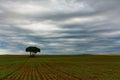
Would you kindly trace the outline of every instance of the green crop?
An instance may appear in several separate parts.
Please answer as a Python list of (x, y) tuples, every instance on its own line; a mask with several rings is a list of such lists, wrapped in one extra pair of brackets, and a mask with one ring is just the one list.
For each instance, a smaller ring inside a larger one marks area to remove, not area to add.
[(0, 56), (0, 79), (3, 80), (120, 80), (120, 56), (108, 55), (78, 55), (62, 56), (64, 55), (58, 56), (52, 56), (54, 55), (48, 56), (44, 56), (44, 55), (33, 57), (35, 58), (28, 58), (30, 57), (23, 55), (25, 56), (18, 56), (20, 55), (13, 56), (15, 55), (11, 56), (7, 55), (9, 56)]

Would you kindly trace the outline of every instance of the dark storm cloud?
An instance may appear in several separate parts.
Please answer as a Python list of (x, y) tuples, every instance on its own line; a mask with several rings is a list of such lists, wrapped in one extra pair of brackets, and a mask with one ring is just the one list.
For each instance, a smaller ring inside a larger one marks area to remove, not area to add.
[(28, 46), (32, 45), (37, 46), (41, 48), (43, 54), (70, 54), (91, 53), (119, 53), (120, 39), (119, 34), (120, 36), (120, 22), (119, 24), (120, 19), (119, 14), (120, 10), (119, 7), (120, 1), (118, 0), (99, 0), (101, 1), (95, 0), (59, 0), (61, 1), (55, 0), (4, 0), (0, 0), (0, 50), (0, 54), (15, 53), (24, 53), (24, 49)]

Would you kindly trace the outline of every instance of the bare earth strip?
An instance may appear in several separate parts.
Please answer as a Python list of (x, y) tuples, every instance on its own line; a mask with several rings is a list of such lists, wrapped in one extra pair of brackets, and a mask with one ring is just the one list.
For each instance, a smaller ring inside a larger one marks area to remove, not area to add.
[[(18, 66), (14, 67), (16, 66), (12, 67), (15, 68), (15, 70), (11, 72), (2, 78), (1, 80), (14, 80), (15, 78), (15, 76), (17, 79), (18, 76), (16, 77), (17, 74), (18, 75), (22, 75), (20, 77), (24, 74), (22, 73), (18, 73), (18, 71), (22, 69), (26, 63), (27, 63), (28, 59), (26, 61), (22, 63), (19, 67)], [(16, 68), (16, 67), (17, 67), (17, 68)]]

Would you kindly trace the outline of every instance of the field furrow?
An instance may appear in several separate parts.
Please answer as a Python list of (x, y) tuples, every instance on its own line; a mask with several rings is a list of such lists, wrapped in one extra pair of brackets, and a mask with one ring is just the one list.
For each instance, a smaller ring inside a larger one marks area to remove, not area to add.
[[(43, 56), (32, 58), (27, 58), (27, 60), (24, 56), (22, 57), (18, 57), (16, 58), (11, 56), (6, 62), (6, 63), (1, 62), (0, 65), (0, 80), (120, 80), (120, 75), (119, 77), (120, 72), (119, 67), (120, 69), (120, 62), (118, 61), (120, 58), (120, 57), (108, 56), (101, 56), (99, 59), (99, 56), (86, 56), (86, 59), (84, 59), (85, 57), (84, 55), (84, 58), (80, 56), (71, 56), (67, 57), (63, 56), (49, 56), (47, 57)], [(7, 63), (10, 59), (11, 62), (9, 64), (9, 62)], [(4, 61), (6, 58), (3, 58), (3, 62)], [(107, 60), (105, 59), (106, 57), (107, 59)], [(2, 60), (1, 58), (0, 60)], [(103, 60), (105, 61), (102, 61)]]
[[(63, 72), (62, 71), (58, 70), (48, 65), (48, 64), (45, 63), (44, 64), (41, 64), (44, 67), (45, 70), (44, 71), (46, 71), (46, 72), (44, 72), (50, 80), (56, 80), (57, 79), (58, 80), (59, 79), (59, 80), (66, 80), (67, 79), (67, 80), (80, 80), (78, 77), (75, 77), (76, 76), (70, 75), (69, 73)], [(47, 70), (47, 71), (46, 70)]]

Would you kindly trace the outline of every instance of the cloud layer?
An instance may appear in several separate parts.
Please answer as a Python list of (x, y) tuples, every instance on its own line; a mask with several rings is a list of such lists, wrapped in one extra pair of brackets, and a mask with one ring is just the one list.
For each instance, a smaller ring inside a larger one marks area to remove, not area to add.
[(80, 54), (87, 53), (85, 54), (92, 53), (96, 54), (100, 53), (104, 54), (105, 53), (119, 53), (120, 51), (120, 22), (119, 24), (120, 18), (119, 14), (120, 12), (120, 1), (118, 0), (99, 0), (101, 1), (95, 0), (16, 0), (0, 0), (0, 50), (0, 54), (22, 54), (26, 53), (24, 51), (27, 46), (31, 46), (31, 45), (40, 47), (42, 50), (41, 54)]

